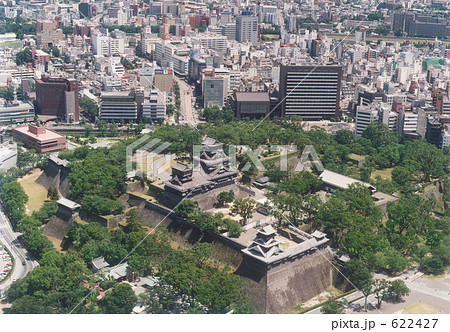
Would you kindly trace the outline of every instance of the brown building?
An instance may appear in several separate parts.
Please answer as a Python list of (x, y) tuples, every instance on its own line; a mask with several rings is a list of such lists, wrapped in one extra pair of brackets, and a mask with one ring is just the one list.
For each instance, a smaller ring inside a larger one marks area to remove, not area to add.
[(35, 149), (38, 153), (42, 153), (56, 151), (66, 148), (66, 137), (54, 131), (48, 129), (44, 127), (39, 127), (31, 125), (18, 126), (20, 127), (13, 128), (12, 132), (14, 139), (23, 143), (26, 147)]
[(433, 106), (435, 106), (439, 114), (442, 114), (443, 112), (444, 97), (445, 93), (444, 90), (440, 89), (435, 89), (432, 93), (432, 98)]
[(44, 47), (55, 46), (59, 41), (63, 40), (63, 34), (62, 30), (58, 28), (58, 22), (52, 22), (38, 21), (36, 24), (36, 36), (37, 40), (36, 42), (38, 47)]
[(269, 114), (270, 110), (270, 98), (268, 92), (235, 92), (233, 100), (235, 111), (236, 117), (241, 118), (245, 118), (247, 117), (251, 119), (259, 118), (263, 118)]
[(38, 115), (54, 116), (65, 122), (79, 122), (79, 106), (78, 85), (78, 81), (74, 79), (54, 78), (43, 78), (40, 80), (36, 80), (36, 110)]

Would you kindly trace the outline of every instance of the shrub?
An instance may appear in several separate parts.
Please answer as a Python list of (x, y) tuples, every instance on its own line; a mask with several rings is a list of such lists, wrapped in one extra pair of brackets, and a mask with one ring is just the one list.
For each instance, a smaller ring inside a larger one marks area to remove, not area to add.
[(442, 260), (436, 257), (426, 257), (422, 259), (421, 264), (421, 269), (427, 274), (440, 274), (444, 272), (445, 268), (443, 264)]
[(117, 215), (123, 212), (125, 208), (122, 204), (114, 200), (106, 198), (96, 195), (92, 195), (90, 196), (86, 196), (83, 202), (83, 209), (91, 213), (99, 215)]

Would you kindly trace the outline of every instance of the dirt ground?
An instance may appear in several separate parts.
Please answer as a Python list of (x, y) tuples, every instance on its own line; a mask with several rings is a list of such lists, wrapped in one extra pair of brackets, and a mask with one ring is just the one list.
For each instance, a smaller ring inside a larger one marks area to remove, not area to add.
[(26, 212), (29, 216), (33, 211), (39, 210), (42, 205), (47, 198), (47, 190), (41, 185), (35, 182), (38, 177), (44, 172), (40, 169), (36, 169), (31, 172), (27, 174), (23, 177), (18, 179), (18, 181), (21, 185), (25, 192), (28, 196), (28, 201), (26, 205)]
[(373, 171), (371, 175), (371, 178), (375, 179), (378, 175), (383, 179), (392, 180), (392, 172), (393, 168), (385, 168), (387, 169), (377, 170)]
[(300, 312), (305, 308), (309, 308), (315, 305), (326, 301), (334, 297), (336, 297), (342, 294), (342, 292), (336, 288), (334, 287), (330, 287), (323, 292), (311, 299), (306, 302), (291, 309), (284, 313), (289, 314), (296, 314)]
[(398, 313), (405, 314), (443, 314), (445, 313), (435, 308), (430, 305), (420, 302), (413, 305), (412, 305)]

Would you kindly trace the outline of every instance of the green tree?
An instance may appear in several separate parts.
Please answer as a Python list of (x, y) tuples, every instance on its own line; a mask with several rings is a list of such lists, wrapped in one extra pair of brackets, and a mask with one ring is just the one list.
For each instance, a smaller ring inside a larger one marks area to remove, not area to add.
[(367, 304), (368, 297), (372, 292), (372, 274), (368, 268), (364, 264), (361, 260), (353, 259), (344, 264), (344, 274), (349, 278), (351, 282), (357, 289), (363, 293), (365, 300), (364, 308), (367, 312)]
[(401, 279), (397, 279), (389, 282), (389, 288), (388, 286), (386, 297), (396, 302), (400, 302), (403, 297), (409, 295), (410, 291), (403, 280)]
[(41, 234), (41, 230), (33, 228), (27, 231), (23, 235), (23, 241), (25, 246), (30, 253), (38, 259), (40, 259), (44, 253), (53, 248), (53, 244), (47, 237)]
[(30, 231), (39, 227), (42, 226), (42, 223), (34, 218), (30, 216), (25, 216), (17, 222), (17, 227), (16, 227), (18, 231), (24, 233)]
[(60, 51), (58, 47), (54, 46), (51, 47), (51, 52), (54, 58), (55, 57), (60, 57)]
[(217, 199), (219, 206), (223, 206), (226, 204), (224, 203), (229, 203), (233, 202), (235, 196), (233, 190), (229, 190), (231, 191), (224, 191), (219, 193), (217, 197)]
[(355, 135), (353, 131), (347, 130), (338, 130), (336, 133), (335, 139), (338, 144), (347, 145), (351, 144), (354, 140), (355, 139)]
[(424, 140), (416, 140), (406, 143), (405, 145), (402, 163), (407, 168), (416, 170), (419, 173), (417, 174), (423, 181), (427, 182), (431, 181), (431, 177), (435, 177), (439, 178), (445, 175), (445, 172), (448, 162), (447, 158), (440, 149)]
[(442, 260), (437, 257), (424, 257), (421, 261), (421, 269), (427, 274), (437, 274), (435, 275), (441, 274), (445, 271), (445, 267), (443, 264)]
[(173, 289), (160, 286), (155, 286), (148, 289), (143, 297), (146, 310), (146, 312), (154, 314), (164, 314), (173, 313), (178, 306), (176, 301), (178, 297), (175, 290)]
[(124, 67), (125, 69), (130, 70), (135, 69), (135, 67), (132, 62), (127, 59), (124, 57), (122, 57), (120, 63), (121, 61), (121, 63)]
[(399, 37), (403, 36), (403, 30), (400, 28), (396, 28), (395, 30), (394, 28), (394, 32), (393, 30), (395, 36)]
[(110, 314), (130, 314), (134, 307), (137, 302), (137, 298), (132, 288), (129, 284), (123, 283), (115, 285), (113, 289), (105, 294), (101, 301), (99, 301), (99, 306), (100, 312)]
[(19, 183), (15, 181), (10, 181), (2, 186), (0, 192), (0, 197), (7, 212), (13, 223), (14, 224), (24, 216), (25, 212), (25, 205), (28, 201), (28, 197)]
[(30, 63), (33, 61), (31, 51), (29, 48), (25, 48), (25, 49), (21, 51), (16, 54), (16, 64), (20, 66), (20, 65), (28, 63)]
[(233, 204), (233, 205), (230, 210), (233, 214), (237, 214), (241, 216), (243, 220), (243, 224), (245, 225), (247, 223), (248, 219), (252, 218), (256, 204), (254, 200), (246, 198), (242, 199), (236, 199)]
[(197, 201), (193, 201), (191, 200), (185, 199), (175, 208), (174, 212), (183, 218), (187, 218), (195, 212), (200, 210), (199, 206)]
[(57, 189), (51, 186), (48, 189), (47, 194), (47, 198), (51, 200), (58, 200), (59, 198), (59, 194)]
[(405, 167), (401, 166), (396, 166), (392, 171), (392, 180), (398, 184), (403, 186), (412, 181), (414, 178), (410, 170)]
[(240, 224), (231, 219), (227, 218), (225, 218), (224, 220), (225, 226), (226, 224), (227, 231), (231, 237), (239, 237), (242, 232), (242, 228)]
[(98, 107), (95, 102), (91, 99), (87, 97), (82, 97), (80, 98), (79, 99), (79, 106), (83, 112), (87, 115), (92, 119), (96, 119), (95, 118), (98, 114)]
[(7, 101), (12, 101), (14, 98), (14, 87), (12, 86), (8, 86), (6, 87), (1, 87), (0, 90), (0, 98), (2, 98), (6, 100)]
[(377, 307), (380, 308), (383, 300), (385, 299), (386, 295), (389, 285), (390, 285), (388, 281), (384, 279), (375, 279), (373, 283), (373, 290), (372, 290), (374, 295), (377, 300)]
[(389, 28), (380, 25), (375, 28), (375, 32), (380, 35), (385, 36), (389, 33)]
[(158, 25), (153, 26), (149, 27), (151, 28), (151, 32), (154, 33), (159, 33), (160, 31), (160, 26)]
[(96, 195), (88, 195), (83, 200), (83, 206), (82, 204), (83, 209), (87, 211), (95, 214), (104, 216), (111, 215), (116, 215), (120, 214), (124, 211), (125, 207), (124, 205), (114, 200), (103, 197)]
[(411, 194), (402, 196), (396, 203), (388, 203), (387, 209), (388, 219), (386, 222), (386, 234), (389, 241), (394, 248), (403, 252), (404, 253), (409, 253), (421, 242), (421, 236), (425, 234), (432, 223), (432, 218), (431, 203), (416, 195)]
[(345, 309), (348, 303), (345, 299), (341, 301), (339, 301), (335, 299), (331, 299), (323, 304), (320, 309), (321, 313), (326, 314), (343, 314), (345, 313)]
[(135, 208), (133, 208), (126, 213), (126, 221), (127, 223), (124, 229), (127, 232), (137, 232), (141, 230), (142, 229), (143, 221), (142, 217), (139, 213)]
[(362, 134), (362, 137), (368, 139), (371, 143), (374, 148), (376, 148), (388, 146), (396, 142), (396, 139), (391, 132), (389, 128), (385, 124), (378, 122), (373, 122), (367, 127), (366, 127)]

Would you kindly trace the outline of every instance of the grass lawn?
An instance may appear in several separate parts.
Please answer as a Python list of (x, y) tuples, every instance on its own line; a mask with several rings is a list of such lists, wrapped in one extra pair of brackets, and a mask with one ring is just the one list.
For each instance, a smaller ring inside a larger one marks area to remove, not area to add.
[(371, 178), (375, 179), (377, 177), (375, 176), (379, 176), (383, 179), (386, 179), (391, 181), (392, 179), (392, 172), (393, 168), (385, 168), (387, 169), (377, 170), (373, 171), (371, 175)]
[(420, 302), (410, 306), (402, 311), (402, 314), (443, 314), (443, 312), (427, 304)]
[(0, 44), (0, 48), (6, 47), (13, 48), (21, 48), (22, 46), (22, 42), (20, 41), (16, 41), (18, 42), (8, 42), (2, 43)]
[(40, 209), (44, 202), (47, 198), (47, 190), (41, 185), (35, 182), (37, 178), (41, 175), (43, 171), (39, 169), (36, 169), (19, 179), (18, 180), (27, 195), (28, 195), (29, 199), (26, 205), (26, 212), (29, 216), (34, 211), (36, 211)]

